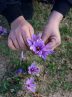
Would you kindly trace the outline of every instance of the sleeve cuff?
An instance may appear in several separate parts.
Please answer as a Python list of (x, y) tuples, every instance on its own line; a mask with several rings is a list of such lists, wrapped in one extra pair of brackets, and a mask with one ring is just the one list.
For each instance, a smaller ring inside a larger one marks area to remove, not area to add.
[(64, 16), (66, 15), (71, 7), (71, 4), (66, 0), (57, 0), (54, 5), (52, 11), (55, 10), (60, 13)]
[(22, 16), (22, 13), (19, 6), (15, 4), (11, 4), (7, 6), (7, 7), (2, 13), (6, 18), (7, 19), (9, 23), (13, 22), (17, 17)]

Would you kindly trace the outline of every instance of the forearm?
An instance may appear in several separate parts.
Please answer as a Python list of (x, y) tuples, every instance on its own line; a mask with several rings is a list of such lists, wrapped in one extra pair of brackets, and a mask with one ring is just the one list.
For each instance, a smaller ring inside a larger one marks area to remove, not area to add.
[(50, 15), (48, 21), (49, 25), (50, 23), (53, 24), (52, 26), (56, 25), (55, 26), (57, 25), (58, 27), (60, 23), (63, 18), (63, 15), (60, 13), (54, 10), (53, 10)]
[(64, 16), (67, 14), (72, 5), (70, 5), (72, 4), (67, 1), (69, 0), (57, 0), (54, 5), (50, 15), (49, 18), (48, 22), (49, 24), (53, 24), (54, 27), (54, 25), (59, 27), (59, 25)]
[(11, 24), (11, 28), (13, 28), (13, 29), (18, 27), (20, 25), (21, 27), (24, 23), (25, 22), (26, 22), (25, 18), (22, 16), (20, 16), (14, 20)]

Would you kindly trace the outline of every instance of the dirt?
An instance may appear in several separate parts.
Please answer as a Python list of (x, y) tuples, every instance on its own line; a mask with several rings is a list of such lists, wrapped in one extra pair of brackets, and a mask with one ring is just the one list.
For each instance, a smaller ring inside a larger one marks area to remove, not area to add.
[(8, 64), (7, 66), (8, 60), (9, 59), (5, 59), (7, 58), (0, 55), (0, 82), (1, 80), (4, 76), (7, 70)]
[(57, 92), (53, 94), (49, 94), (49, 97), (72, 97), (72, 92), (59, 92), (61, 91)]

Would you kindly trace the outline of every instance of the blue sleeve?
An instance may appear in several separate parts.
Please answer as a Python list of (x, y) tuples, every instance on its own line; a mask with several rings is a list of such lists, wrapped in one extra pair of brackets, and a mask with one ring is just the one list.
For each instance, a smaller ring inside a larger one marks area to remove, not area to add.
[(22, 13), (20, 7), (20, 2), (17, 0), (0, 0), (0, 14), (4, 15), (8, 21), (10, 23), (17, 18), (17, 17), (22, 15)]
[(72, 5), (72, 3), (71, 3), (67, 0), (56, 0), (55, 4), (54, 5), (52, 10), (54, 10), (62, 14), (63, 14), (64, 17), (68, 12), (70, 9)]

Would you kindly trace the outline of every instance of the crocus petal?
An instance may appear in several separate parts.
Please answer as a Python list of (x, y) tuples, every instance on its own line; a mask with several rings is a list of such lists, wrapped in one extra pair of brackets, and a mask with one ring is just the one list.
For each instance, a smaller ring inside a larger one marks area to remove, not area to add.
[(4, 27), (0, 26), (0, 34), (4, 33), (3, 32), (3, 28)]
[(32, 78), (27, 79), (26, 84), (30, 84), (34, 82), (34, 78), (30, 77)]
[(33, 45), (31, 45), (30, 47), (30, 51), (31, 50), (35, 52), (36, 50), (35, 46)]
[(28, 67), (28, 73), (34, 75), (35, 75), (39, 74), (40, 70), (40, 69), (38, 66), (37, 67), (35, 63), (32, 63), (31, 66)]
[(32, 40), (34, 41), (38, 41), (36, 40), (41, 39), (40, 35), (37, 35), (33, 34), (32, 36)]
[(41, 58), (42, 52), (42, 51), (41, 51), (37, 53)]
[(34, 82), (34, 78), (29, 78), (28, 80), (27, 78), (26, 85), (27, 90), (32, 91), (30, 92), (35, 92), (36, 90), (36, 83)]
[(22, 68), (18, 68), (20, 69), (16, 70), (16, 75), (18, 75), (24, 73), (24, 70)]
[(36, 41), (37, 38), (35, 34), (32, 35), (32, 40)]
[(30, 47), (33, 43), (32, 40), (28, 39), (27, 40), (27, 41)]
[[(45, 46), (44, 42), (39, 35), (37, 35), (33, 34), (32, 39), (30, 42), (29, 40), (30, 44), (29, 42), (30, 46), (30, 49), (36, 54), (40, 57), (41, 57), (45, 60), (48, 55), (53, 53), (54, 52), (50, 49), (47, 49), (47, 46)], [(31, 43), (32, 40), (32, 45)], [(30, 71), (29, 73), (31, 73)]]
[(30, 87), (27, 87), (28, 90), (34, 93), (36, 90), (36, 85), (35, 84), (31, 84)]

